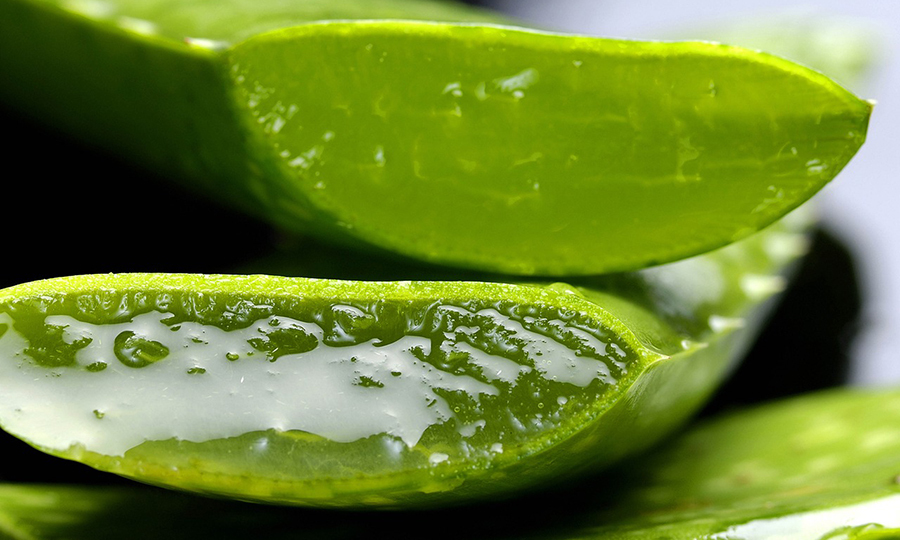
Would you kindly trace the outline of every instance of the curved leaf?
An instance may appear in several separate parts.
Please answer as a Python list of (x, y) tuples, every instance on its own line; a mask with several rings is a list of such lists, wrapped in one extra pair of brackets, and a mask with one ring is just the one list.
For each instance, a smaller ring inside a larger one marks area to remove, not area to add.
[[(871, 107), (819, 73), (767, 54), (716, 44), (635, 42), (563, 35), (498, 25), (490, 15), (431, 3), (401, 2), (310, 4), (290, 16), (281, 2), (150, 2), (68, 3), (4, 0), (0, 6), (3, 83), (0, 98), (97, 142), (285, 228), (313, 233), (325, 238), (458, 267), (523, 274), (581, 275), (639, 268), (698, 254), (742, 238), (778, 219), (819, 190), (843, 168), (863, 142)], [(392, 17), (407, 10), (410, 18), (434, 16), (457, 22), (440, 23), (405, 20), (313, 20), (332, 17)], [(71, 6), (106, 5), (102, 14)]]

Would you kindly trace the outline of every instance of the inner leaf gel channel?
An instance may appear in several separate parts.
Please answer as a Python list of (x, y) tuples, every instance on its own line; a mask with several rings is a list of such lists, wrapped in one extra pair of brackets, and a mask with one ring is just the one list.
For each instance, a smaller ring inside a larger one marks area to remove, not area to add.
[[(337, 444), (381, 437), (382, 466), (412, 460), (433, 465), (460, 457), (488, 456), (558, 426), (561, 415), (569, 418), (614, 389), (637, 356), (624, 342), (582, 315), (537, 305), (523, 306), (511, 302), (379, 301), (282, 305), (240, 301), (236, 310), (217, 309), (200, 316), (196, 305), (216, 299), (122, 296), (113, 322), (102, 323), (78, 308), (110, 300), (83, 294), (67, 298), (23, 300), (0, 313), (0, 357), (14, 360), (0, 363), (0, 375), (6, 386), (0, 400), (0, 424), (37, 446), (62, 453), (76, 447), (107, 456), (120, 456), (147, 441), (179, 440), (199, 443), (257, 432), (302, 432)], [(264, 452), (269, 444), (262, 442), (254, 450)]]

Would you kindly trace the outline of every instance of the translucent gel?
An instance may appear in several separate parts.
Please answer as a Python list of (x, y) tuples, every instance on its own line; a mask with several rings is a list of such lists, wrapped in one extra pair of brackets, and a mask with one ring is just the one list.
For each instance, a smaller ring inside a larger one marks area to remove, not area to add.
[[(513, 318), (494, 307), (470, 310), (460, 306), (433, 304), (409, 318), (407, 331), (384, 341), (376, 337), (361, 338), (352, 332), (375, 328), (380, 317), (356, 306), (338, 304), (327, 307), (328, 317), (312, 316), (314, 322), (271, 314), (240, 328), (227, 330), (215, 325), (175, 319), (173, 314), (154, 309), (111, 324), (94, 324), (61, 313), (44, 316), (43, 333), (59, 335), (62, 350), (77, 349), (70, 364), (54, 359), (48, 364), (32, 358), (34, 344), (15, 328), (15, 317), (0, 312), (0, 325), (9, 329), (0, 335), (0, 376), (5, 390), (0, 397), (0, 422), (7, 430), (43, 448), (64, 451), (75, 446), (104, 455), (119, 456), (146, 441), (178, 440), (201, 442), (265, 430), (307, 432), (337, 443), (347, 443), (385, 433), (412, 449), (430, 426), (453, 425), (457, 438), (468, 439), (488, 429), (493, 432), (542, 430), (551, 427), (570, 398), (592, 385), (600, 390), (614, 386), (625, 367), (623, 349), (561, 319), (532, 316)], [(526, 412), (533, 404), (540, 412)]]

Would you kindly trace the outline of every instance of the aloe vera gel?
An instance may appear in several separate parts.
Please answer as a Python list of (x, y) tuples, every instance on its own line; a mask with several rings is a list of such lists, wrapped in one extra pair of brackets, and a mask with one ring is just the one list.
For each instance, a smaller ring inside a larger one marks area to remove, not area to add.
[(582, 313), (502, 300), (502, 290), (495, 291), (493, 300), (438, 298), (434, 292), (403, 300), (404, 292), (429, 287), (398, 284), (393, 294), (384, 286), (381, 300), (356, 299), (344, 284), (344, 304), (331, 299), (341, 284), (312, 283), (306, 299), (175, 293), (83, 293), (54, 299), (40, 298), (13, 303), (0, 317), (6, 329), (0, 341), (4, 387), (0, 420), (6, 428), (49, 452), (105, 456), (114, 461), (172, 449), (171, 469), (146, 472), (166, 476), (185, 466), (189, 477), (199, 468), (204, 474), (269, 479), (275, 497), (279, 486), (328, 478), (332, 484), (352, 483), (366, 474), (383, 476), (445, 464), (489, 462), (510, 448), (514, 453), (531, 440), (544, 438), (613, 392), (639, 357), (630, 345)]
[[(147, 482), (265, 502), (347, 506), (417, 506), (503, 495), (560, 477), (605, 466), (656, 441), (694, 411), (726, 373), (757, 326), (768, 300), (782, 288), (785, 269), (803, 249), (800, 219), (722, 250), (659, 268), (571, 285), (506, 284), (478, 282), (367, 282), (248, 276), (120, 274), (62, 278), (8, 288), (0, 294), (0, 375), (0, 425), (41, 450)], [(702, 277), (703, 286), (691, 287), (687, 275)]]
[[(374, 475), (388, 491), (407, 479), (392, 476), (444, 466), (472, 468), (491, 463), (508, 451), (514, 454), (568, 426), (618, 390), (620, 379), (633, 378), (630, 369), (642, 361), (641, 353), (602, 324), (576, 309), (507, 300), (509, 286), (469, 287), (473, 297), (440, 297), (440, 286), (421, 284), (380, 285), (380, 298), (366, 298), (346, 283), (309, 282), (303, 298), (181, 292), (93, 292), (12, 302), (0, 317), (5, 330), (0, 340), (0, 377), (4, 382), (0, 420), (5, 428), (47, 451), (111, 463), (140, 462), (135, 472), (161, 482), (203, 482), (205, 476), (228, 478), (243, 495), (278, 498), (322, 496), (315, 489), (342, 492)], [(313, 484), (312, 493), (296, 493), (296, 484)], [(266, 493), (256, 493), (254, 485), (265, 486)], [(444, 285), (448, 291), (467, 287)]]
[[(517, 445), (530, 436), (555, 427), (563, 409), (570, 415), (607, 394), (638, 358), (626, 343), (581, 314), (503, 301), (381, 300), (335, 304), (320, 292), (316, 300), (295, 301), (182, 294), (99, 294), (80, 294), (50, 304), (23, 302), (0, 316), (9, 329), (0, 340), (3, 357), (21, 359), (2, 363), (6, 426), (44, 448), (62, 451), (79, 444), (87, 451), (118, 457), (147, 440), (175, 439), (198, 443), (259, 432), (254, 448), (265, 457), (269, 444), (267, 432), (303, 431), (310, 434), (309, 441), (348, 443), (364, 439), (383, 447), (398, 466), (419, 466), (478, 453), (503, 452), (503, 441)], [(95, 323), (78, 320), (97, 316), (81, 306), (116, 305), (118, 323)], [(438, 439), (444, 452), (408, 452), (421, 443), (426, 447)], [(185, 311), (192, 302), (205, 302), (201, 321)], [(492, 409), (490, 425), (484, 409)], [(54, 426), (47, 434), (39, 426)]]

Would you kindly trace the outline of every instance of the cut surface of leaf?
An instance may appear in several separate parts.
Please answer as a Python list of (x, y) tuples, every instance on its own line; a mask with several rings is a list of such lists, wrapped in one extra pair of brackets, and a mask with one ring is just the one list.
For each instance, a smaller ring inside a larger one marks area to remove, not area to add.
[(256, 276), (117, 274), (61, 278), (17, 286), (0, 292), (0, 426), (42, 450), (150, 483), (262, 502), (341, 506), (418, 506), (505, 495), (561, 477), (605, 466), (658, 440), (698, 408), (732, 365), (757, 326), (769, 299), (784, 287), (784, 268), (802, 252), (805, 236), (795, 231), (802, 219), (793, 219), (731, 246), (703, 256), (636, 273), (594, 278), (579, 285), (466, 282), (361, 282)]
[[(94, 14), (30, 0), (3, 0), (0, 20), (17, 22), (0, 33), (1, 67), (8, 76), (0, 97), (77, 133), (284, 227), (339, 242), (379, 249), (426, 261), (481, 270), (534, 275), (582, 275), (639, 268), (704, 252), (759, 230), (811, 197), (842, 169), (864, 141), (871, 106), (816, 72), (762, 53), (707, 43), (649, 43), (571, 36), (498, 25), (494, 16), (457, 7), (410, 2), (340, 3), (333, 10), (313, 3), (290, 15), (281, 3), (145, 2), (108, 2), (109, 14)], [(392, 20), (401, 12), (450, 22)]]

